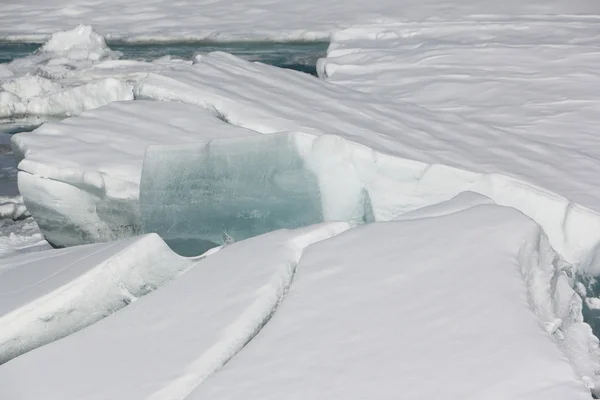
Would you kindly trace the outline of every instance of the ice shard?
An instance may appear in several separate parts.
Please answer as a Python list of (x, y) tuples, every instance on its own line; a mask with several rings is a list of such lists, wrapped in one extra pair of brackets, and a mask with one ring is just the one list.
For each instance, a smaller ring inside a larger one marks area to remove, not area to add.
[(283, 133), (239, 138), (214, 140), (203, 143), (172, 146), (151, 146), (146, 150), (140, 187), (140, 204), (143, 232), (156, 232), (177, 252), (184, 255), (199, 254), (208, 248), (234, 241), (238, 241), (281, 228), (295, 228), (323, 222), (319, 183), (316, 175), (307, 168), (304, 160), (297, 150), (293, 133)]

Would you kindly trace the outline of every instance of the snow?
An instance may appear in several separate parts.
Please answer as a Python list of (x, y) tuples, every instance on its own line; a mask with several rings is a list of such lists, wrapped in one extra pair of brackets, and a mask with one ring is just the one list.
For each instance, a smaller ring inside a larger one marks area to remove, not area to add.
[(178, 275), (193, 265), (197, 261), (176, 256), (156, 234), (103, 244), (95, 244), (58, 250), (50, 250), (4, 258), (0, 267), (0, 326), (0, 364), (21, 354), (70, 334), (91, 324), (109, 315)]
[[(600, 123), (598, 6), (592, 0), (412, 2), (336, 0), (325, 3), (252, 0), (241, 5), (225, 0), (204, 3), (181, 1), (74, 3), (69, 0), (36, 0), (25, 5), (7, 5), (0, 10), (1, 38), (50, 40), (35, 54), (0, 67), (0, 118), (44, 114), (63, 116), (83, 114), (14, 138), (13, 145), (19, 160), (19, 187), (27, 207), (51, 242), (66, 245), (115, 239), (140, 233), (140, 179), (146, 146), (184, 145), (225, 137), (276, 134), (290, 138), (306, 167), (317, 177), (324, 219), (352, 220), (351, 204), (369, 204), (374, 221), (395, 221), (358, 228), (311, 247), (293, 272), (304, 246), (348, 229), (347, 224), (310, 227), (301, 245), (290, 238), (299, 233), (276, 232), (226, 246), (175, 281), (83, 331), (26, 354), (0, 367), (0, 392), (11, 398), (182, 398), (228, 361), (189, 398), (397, 397), (426, 398), (444, 393), (448, 398), (590, 398), (581, 381), (598, 394), (599, 346), (581, 317), (582, 300), (573, 290), (575, 275), (600, 273), (600, 190), (596, 182), (600, 170), (595, 128)], [(215, 52), (188, 62), (166, 58), (150, 63), (121, 59), (89, 25), (49, 35), (81, 23), (93, 23), (100, 35), (127, 40), (332, 39), (327, 58), (319, 62), (320, 79)], [(28, 232), (22, 241), (2, 226), (0, 256), (45, 247), (35, 225), (26, 219), (9, 226), (10, 230)], [(3, 225), (25, 210), (13, 196), (0, 207)], [(274, 318), (238, 355), (234, 356), (257, 332), (277, 307)], [(589, 296), (586, 306), (596, 308), (598, 300)], [(290, 293), (277, 308), (293, 278)], [(492, 206), (492, 202), (522, 211)]]
[[(590, 395), (539, 320), (556, 317), (544, 313), (554, 305), (560, 307), (550, 281), (568, 279), (538, 225), (515, 210), (487, 204), (444, 216), (370, 224), (309, 247), (302, 256), (291, 289), (271, 320), (242, 351), (185, 399), (361, 399), (434, 398), (442, 393), (448, 399), (482, 398), (491, 399), (588, 399)], [(590, 336), (588, 325), (565, 320), (560, 328), (569, 342), (570, 329), (584, 331)], [(598, 352), (596, 338), (592, 345)]]
[(538, 155), (537, 159), (548, 160), (555, 146), (566, 147), (569, 152), (592, 158), (597, 157), (594, 126), (600, 123), (600, 99), (595, 94), (600, 87), (600, 76), (595, 67), (600, 61), (598, 21), (564, 16), (555, 18), (543, 19), (529, 17), (496, 19), (472, 18), (462, 22), (446, 23), (394, 23), (355, 27), (334, 33), (327, 58), (320, 61), (321, 74), (331, 82), (382, 96), (417, 104), (432, 110), (450, 111), (486, 125), (500, 128), (518, 136), (523, 142), (526, 138)]
[(495, 204), (492, 200), (480, 194), (473, 192), (462, 192), (449, 200), (424, 207), (408, 212), (402, 214), (393, 220), (400, 221), (427, 218), (438, 217), (463, 211), (480, 205), (489, 204)]
[(232, 126), (220, 121), (209, 112), (193, 106), (171, 102), (134, 101), (130, 102), (117, 102), (56, 123), (48, 123), (32, 132), (14, 135), (12, 142), (19, 163), (18, 188), (24, 197), (27, 209), (32, 212), (45, 235), (51, 242), (63, 245), (79, 244), (94, 241), (107, 240), (137, 231), (140, 227), (138, 198), (142, 164), (146, 147), (150, 145), (202, 142), (217, 137), (231, 137), (251, 135), (252, 131)]
[(96, 61), (104, 57), (111, 52), (106, 43), (104, 37), (96, 33), (91, 26), (82, 25), (78, 25), (75, 29), (57, 32), (52, 35), (49, 40), (40, 47), (39, 51), (48, 53), (63, 54), (67, 58), (71, 60), (87, 60)]
[(0, 219), (4, 219), (8, 218), (16, 220), (17, 219), (28, 216), (28, 213), (23, 203), (22, 196), (0, 196)]
[[(0, 393), (6, 398), (22, 400), (44, 398), (50, 400), (128, 398), (182, 399), (207, 377), (233, 357), (262, 327), (275, 311), (292, 280), (297, 263), (305, 247), (340, 233), (350, 227), (344, 223), (330, 223), (294, 231), (280, 230), (227, 246), (204, 259), (180, 277), (107, 318), (79, 332), (19, 357), (0, 367)], [(22, 380), (25, 375), (29, 383)]]
[[(582, 264), (582, 269), (597, 271), (600, 265), (587, 264), (588, 254), (600, 240), (600, 218), (596, 211), (600, 193), (594, 178), (600, 171), (593, 150), (581, 151), (567, 144), (540, 141), (490, 124), (475, 121), (447, 110), (432, 110), (387, 96), (362, 92), (300, 73), (249, 62), (227, 54), (217, 52), (202, 56), (193, 64), (180, 62), (146, 63), (109, 60), (72, 72), (69, 79), (84, 82), (115, 76), (133, 84), (136, 98), (172, 101), (199, 106), (229, 123), (228, 128), (241, 127), (264, 134), (288, 131), (320, 137), (312, 144), (318, 160), (331, 160), (325, 164), (338, 171), (333, 180), (349, 179), (348, 186), (368, 191), (376, 220), (388, 220), (404, 212), (446, 200), (465, 190), (475, 191), (491, 198), (498, 204), (516, 207), (542, 225), (555, 249), (569, 261)], [(135, 206), (123, 216), (112, 207), (101, 217), (89, 212), (97, 202), (78, 187), (102, 188), (114, 173), (109, 168), (104, 175), (81, 173), (81, 165), (105, 162), (91, 160), (77, 163), (75, 169), (65, 169), (62, 163), (78, 156), (70, 154), (58, 156), (55, 152), (44, 149), (48, 160), (42, 169), (36, 170), (22, 147), (25, 159), (18, 167), (28, 172), (19, 178), (27, 205), (33, 215), (40, 214), (27, 203), (49, 204), (60, 215), (59, 220), (69, 213), (68, 219), (85, 232), (83, 242), (119, 237), (136, 227)], [(64, 244), (82, 243), (81, 235), (53, 234), (52, 242)], [(36, 189), (39, 178), (49, 174), (60, 177), (57, 182), (47, 180), (48, 193)], [(60, 198), (75, 198), (82, 207), (63, 207)], [(128, 192), (131, 200), (138, 184), (128, 185), (126, 190), (119, 188), (115, 192)], [(103, 133), (98, 132), (92, 142), (105, 142)], [(53, 125), (57, 131), (69, 126), (69, 121)], [(97, 219), (115, 221), (106, 226), (97, 223)], [(131, 173), (129, 182), (139, 181), (139, 175)], [(40, 221), (41, 227), (46, 233), (48, 224)], [(137, 147), (142, 148), (148, 143), (140, 141)], [(27, 193), (27, 186), (36, 187)]]
[(417, 1), (404, 1), (382, 0), (366, 2), (361, 0), (302, 1), (250, 0), (240, 3), (233, 0), (219, 0), (208, 2), (193, 0), (179, 0), (175, 3), (165, 0), (123, 2), (118, 0), (108, 0), (100, 3), (71, 0), (32, 0), (25, 4), (14, 3), (5, 5), (0, 12), (0, 20), (4, 21), (0, 29), (0, 39), (45, 41), (53, 32), (82, 23), (92, 25), (103, 35), (114, 39), (157, 41), (202, 39), (216, 41), (276, 39), (281, 40), (296, 40), (327, 39), (331, 33), (355, 24), (396, 20), (404, 21), (408, 20), (459, 21), (470, 15), (534, 15), (542, 18), (549, 14), (574, 14), (584, 20), (586, 14), (598, 15), (597, 3), (592, 0), (575, 0), (567, 2), (560, 0), (530, 0), (525, 2), (516, 0), (487, 1), (460, 0), (449, 3), (437, 0)]

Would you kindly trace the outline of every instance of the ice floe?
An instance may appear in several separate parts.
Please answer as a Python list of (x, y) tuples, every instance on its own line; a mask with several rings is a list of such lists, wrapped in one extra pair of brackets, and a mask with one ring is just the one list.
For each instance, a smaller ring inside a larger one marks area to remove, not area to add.
[[(298, 262), (305, 247), (345, 231), (349, 226), (344, 223), (330, 223), (292, 231), (282, 230), (232, 244), (207, 257), (178, 278), (107, 318), (62, 340), (50, 344), (23, 355), (0, 367), (0, 393), (7, 398), (23, 400), (43, 398), (61, 400), (116, 398), (183, 398), (205, 379), (227, 362), (254, 336), (273, 315), (290, 285)], [(99, 307), (101, 303), (90, 299), (82, 303)], [(32, 385), (20, 379), (24, 374), (37, 384)], [(48, 369), (48, 362), (58, 358), (61, 362)], [(144, 246), (145, 250), (137, 255), (145, 257), (152, 246)]]
[[(309, 247), (300, 261), (291, 289), (272, 319), (242, 351), (218, 372), (203, 383), (187, 399), (327, 399), (400, 398), (423, 399), (435, 397), (442, 393), (448, 398), (539, 399), (588, 399), (590, 395), (552, 339), (562, 346), (580, 348), (587, 356), (569, 359), (585, 374), (593, 373), (599, 364), (589, 364), (589, 353), (598, 353), (598, 341), (577, 315), (582, 302), (568, 286), (557, 283), (568, 279), (566, 267), (552, 250), (538, 225), (514, 209), (485, 204), (444, 216), (370, 224)], [(554, 322), (561, 318), (553, 331), (539, 322)]]
[(152, 234), (104, 244), (95, 244), (64, 249), (42, 251), (3, 259), (0, 265), (0, 349), (0, 364), (21, 354), (75, 332), (111, 314), (168, 281), (192, 266), (197, 260), (176, 256), (157, 235)]
[(24, 194), (26, 206), (35, 216), (40, 227), (50, 241), (62, 245), (69, 245), (106, 240), (138, 233), (140, 227), (138, 198), (142, 164), (145, 151), (148, 145), (202, 142), (210, 139), (252, 135), (252, 131), (226, 124), (207, 111), (185, 104), (170, 102), (135, 101), (114, 103), (103, 108), (88, 111), (80, 116), (55, 123), (47, 123), (33, 132), (15, 135), (12, 142), (19, 164), (18, 189)]

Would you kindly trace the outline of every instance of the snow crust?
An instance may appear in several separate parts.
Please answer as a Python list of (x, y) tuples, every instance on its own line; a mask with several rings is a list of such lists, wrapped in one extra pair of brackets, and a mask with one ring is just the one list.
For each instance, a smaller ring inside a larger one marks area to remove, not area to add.
[[(187, 399), (297, 399), (432, 398), (443, 392), (446, 398), (525, 399), (588, 399), (590, 395), (553, 341), (598, 352), (598, 339), (590, 340), (590, 329), (575, 314), (582, 301), (560, 282), (568, 280), (568, 268), (550, 247), (539, 226), (516, 210), (485, 204), (444, 216), (372, 224), (357, 228), (331, 239), (311, 246), (302, 257), (291, 289), (272, 319), (244, 349), (218, 372), (197, 388)], [(553, 322), (556, 317), (564, 317), (554, 330), (545, 330), (539, 319)], [(585, 333), (588, 341), (581, 341), (576, 331)]]
[(173, 253), (156, 234), (102, 244), (95, 244), (64, 249), (42, 251), (3, 259), (0, 268), (0, 364), (31, 350), (77, 331), (115, 312), (183, 272), (195, 263), (194, 259), (182, 258)]
[[(182, 399), (207, 377), (227, 362), (255, 335), (272, 316), (290, 285), (298, 262), (305, 247), (313, 243), (337, 235), (350, 227), (344, 223), (329, 223), (293, 231), (281, 230), (230, 245), (205, 258), (178, 278), (109, 317), (81, 331), (12, 360), (0, 367), (0, 393), (6, 398), (23, 400), (44, 398), (61, 400), (123, 398), (150, 399)], [(36, 385), (22, 381), (23, 375)], [(60, 364), (50, 361), (60, 359)]]

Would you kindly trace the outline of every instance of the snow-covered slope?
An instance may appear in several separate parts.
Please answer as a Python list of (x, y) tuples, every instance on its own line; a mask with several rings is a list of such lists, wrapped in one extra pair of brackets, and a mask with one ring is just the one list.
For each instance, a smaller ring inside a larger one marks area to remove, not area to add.
[[(19, 355), (72, 333), (102, 319), (173, 278), (193, 265), (196, 260), (180, 257), (173, 253), (156, 234), (102, 244), (96, 244), (57, 250), (50, 250), (3, 259), (0, 265), (0, 364)], [(7, 399), (16, 397), (0, 396)]]
[(206, 258), (178, 278), (120, 311), (82, 331), (26, 354), (0, 366), (0, 398), (15, 400), (78, 400), (123, 399), (182, 399), (207, 377), (229, 360), (258, 332), (274, 313), (292, 281), (297, 264), (305, 247), (313, 243), (339, 234), (350, 227), (344, 223), (329, 223), (293, 231), (281, 230), (227, 246)]
[(70, 245), (105, 240), (137, 232), (140, 228), (138, 198), (143, 156), (148, 145), (200, 142), (210, 139), (250, 135), (254, 132), (224, 123), (209, 112), (194, 106), (171, 102), (134, 101), (113, 103), (105, 107), (56, 123), (48, 123), (32, 132), (14, 135), (12, 143), (19, 163), (18, 185), (28, 209), (33, 213), (39, 226), (50, 241), (63, 245)]
[[(201, 385), (187, 400), (214, 399), (431, 399), (441, 395), (448, 399), (590, 399), (589, 394), (557, 346), (588, 351), (590, 345), (597, 352), (597, 339), (592, 337), (588, 326), (573, 318), (582, 302), (566, 284), (568, 267), (554, 253), (538, 226), (516, 210), (492, 205), (480, 205), (445, 216), (366, 225), (310, 247), (302, 257), (291, 289), (272, 319), (246, 347), (216, 374)], [(599, 366), (576, 357), (570, 360), (589, 373)]]

